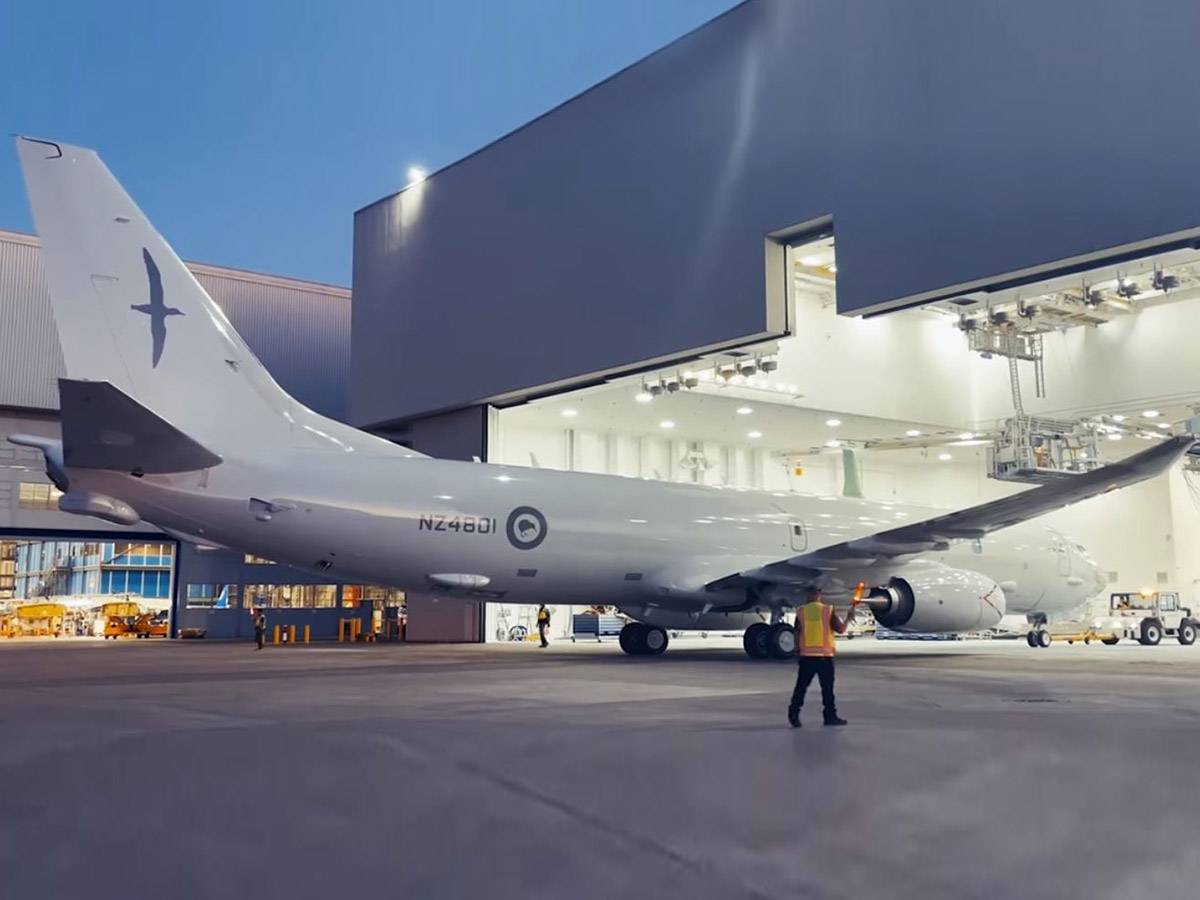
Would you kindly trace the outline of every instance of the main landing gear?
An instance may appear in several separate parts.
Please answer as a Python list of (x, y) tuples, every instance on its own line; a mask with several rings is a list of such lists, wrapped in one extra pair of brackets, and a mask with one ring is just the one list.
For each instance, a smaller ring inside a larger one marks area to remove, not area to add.
[(624, 626), (619, 634), (619, 643), (622, 650), (631, 655), (661, 655), (667, 648), (670, 639), (665, 629), (636, 622), (629, 622)]
[(765, 659), (769, 658), (784, 659), (794, 656), (796, 652), (795, 630), (788, 622), (781, 621), (774, 624), (759, 622), (748, 627), (744, 633), (743, 646), (747, 655), (754, 659)]

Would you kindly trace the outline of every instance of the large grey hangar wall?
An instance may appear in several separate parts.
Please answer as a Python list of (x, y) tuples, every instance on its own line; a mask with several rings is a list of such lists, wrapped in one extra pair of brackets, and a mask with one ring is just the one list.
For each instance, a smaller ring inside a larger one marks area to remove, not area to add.
[(1002, 3), (934, 0), (750, 0), (630, 68), (417, 185), (359, 211), (355, 224), (352, 419), (377, 425), (563, 383), (778, 332), (783, 327), (770, 297), (782, 272), (771, 259), (772, 238), (831, 218), (837, 245), (840, 311), (875, 312), (1097, 254), (1193, 233), (1200, 224), (1200, 118), (1192, 114), (1200, 78), (1191, 60), (1200, 26), (1200, 5), (1191, 0), (1008, 0)]

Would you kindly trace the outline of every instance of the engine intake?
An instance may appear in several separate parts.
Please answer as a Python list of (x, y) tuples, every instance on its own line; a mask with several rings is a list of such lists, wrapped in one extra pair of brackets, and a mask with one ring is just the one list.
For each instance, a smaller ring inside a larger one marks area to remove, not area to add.
[(880, 625), (893, 630), (908, 632), (953, 632), (994, 627), (1004, 615), (1006, 604), (1003, 592), (994, 580), (974, 571), (957, 569), (933, 562), (912, 564), (912, 570), (891, 579), (887, 586), (874, 588), (866, 602)]

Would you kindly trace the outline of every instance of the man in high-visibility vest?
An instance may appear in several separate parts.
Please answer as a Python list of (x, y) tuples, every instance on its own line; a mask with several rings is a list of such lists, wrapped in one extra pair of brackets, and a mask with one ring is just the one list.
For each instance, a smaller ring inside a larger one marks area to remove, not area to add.
[(840, 726), (848, 723), (837, 714), (834, 692), (834, 679), (835, 633), (844, 633), (855, 612), (853, 605), (846, 619), (839, 617), (830, 605), (824, 603), (820, 590), (810, 593), (807, 602), (796, 612), (796, 630), (798, 661), (798, 674), (788, 710), (788, 720), (792, 727), (800, 727), (799, 716), (806, 692), (814, 676), (819, 679), (823, 705), (824, 724), (828, 726)]

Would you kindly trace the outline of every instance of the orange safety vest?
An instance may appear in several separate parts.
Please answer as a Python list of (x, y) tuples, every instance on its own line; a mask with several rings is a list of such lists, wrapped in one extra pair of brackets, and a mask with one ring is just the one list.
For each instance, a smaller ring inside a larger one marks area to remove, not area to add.
[(819, 601), (813, 601), (802, 607), (798, 620), (800, 627), (799, 653), (803, 656), (816, 657), (833, 657), (835, 653), (834, 631), (831, 622), (832, 606)]

